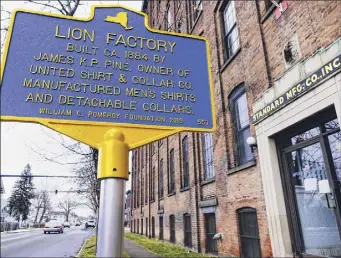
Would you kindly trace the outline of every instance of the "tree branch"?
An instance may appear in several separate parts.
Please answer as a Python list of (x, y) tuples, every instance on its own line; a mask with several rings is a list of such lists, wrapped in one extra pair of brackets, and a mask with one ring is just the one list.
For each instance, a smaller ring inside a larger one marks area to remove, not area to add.
[(33, 0), (28, 0), (28, 2), (33, 3), (39, 5), (46, 6), (44, 7), (49, 7), (56, 10), (62, 14), (66, 15), (66, 13), (64, 13), (63, 9), (60, 9), (54, 6), (47, 3), (43, 3), (45, 2), (41, 3)]

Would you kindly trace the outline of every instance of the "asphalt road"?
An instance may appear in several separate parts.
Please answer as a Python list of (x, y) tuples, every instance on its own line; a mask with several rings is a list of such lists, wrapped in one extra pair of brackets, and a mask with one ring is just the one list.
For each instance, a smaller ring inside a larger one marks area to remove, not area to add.
[(82, 227), (73, 227), (69, 228), (64, 228), (64, 233), (60, 234), (56, 233), (44, 234), (42, 230), (28, 232), (4, 234), (1, 234), (1, 257), (74, 257), (80, 249), (83, 241), (96, 232), (92, 229), (85, 229)]

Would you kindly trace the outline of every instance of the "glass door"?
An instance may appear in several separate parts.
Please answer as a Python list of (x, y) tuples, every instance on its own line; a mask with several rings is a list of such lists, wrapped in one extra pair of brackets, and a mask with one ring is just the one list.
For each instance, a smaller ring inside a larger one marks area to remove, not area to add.
[[(297, 127), (283, 136), (281, 142), (284, 165), (283, 171), (285, 180), (288, 214), (290, 214), (292, 235), (295, 241), (294, 245), (297, 252), (301, 255), (310, 255), (324, 257), (341, 257), (341, 244), (340, 231), (341, 225), (340, 212), (341, 153), (341, 135), (338, 120), (334, 118), (326, 120), (326, 116), (318, 116), (323, 121), (317, 122), (317, 118), (311, 119), (312, 123), (310, 127), (308, 122)], [(304, 131), (297, 134), (299, 130)]]

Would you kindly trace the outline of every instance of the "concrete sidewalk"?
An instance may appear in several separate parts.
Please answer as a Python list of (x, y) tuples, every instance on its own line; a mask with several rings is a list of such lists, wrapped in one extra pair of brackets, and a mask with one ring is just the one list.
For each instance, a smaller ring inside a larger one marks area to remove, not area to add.
[(0, 233), (2, 234), (17, 233), (27, 232), (31, 231), (35, 231), (42, 230), (42, 228), (31, 228), (27, 229), (19, 229), (10, 231), (6, 231)]
[(142, 247), (138, 245), (133, 241), (129, 239), (125, 238), (124, 239), (124, 248), (131, 258), (148, 257), (157, 257), (156, 255), (151, 253)]

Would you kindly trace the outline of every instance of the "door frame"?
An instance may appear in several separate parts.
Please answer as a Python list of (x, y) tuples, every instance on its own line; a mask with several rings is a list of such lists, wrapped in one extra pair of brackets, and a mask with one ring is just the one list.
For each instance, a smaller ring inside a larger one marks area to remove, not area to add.
[[(288, 217), (289, 231), (293, 253), (300, 257), (310, 257), (311, 255), (305, 253), (304, 243), (297, 205), (296, 197), (294, 195), (294, 191), (287, 158), (288, 153), (311, 145), (316, 143), (320, 143), (323, 158), (325, 165), (325, 171), (332, 193), (335, 198), (336, 205), (335, 210), (337, 226), (339, 230), (339, 234), (341, 239), (341, 197), (340, 184), (336, 179), (336, 174), (327, 137), (330, 135), (340, 131), (340, 128), (332, 130), (323, 133), (321, 125), (324, 123), (334, 119), (338, 119), (334, 107), (330, 107), (315, 114), (280, 132), (274, 137), (276, 142), (277, 150), (277, 154), (279, 158), (280, 173), (284, 196), (286, 212)], [(286, 140), (300, 133), (304, 133), (305, 131), (319, 126), (320, 134), (309, 139), (288, 147), (284, 147), (284, 139)]]

